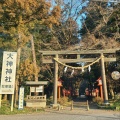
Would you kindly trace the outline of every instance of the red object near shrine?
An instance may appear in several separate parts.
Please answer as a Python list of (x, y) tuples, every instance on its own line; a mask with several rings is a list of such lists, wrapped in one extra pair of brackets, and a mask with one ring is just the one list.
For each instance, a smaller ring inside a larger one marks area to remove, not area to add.
[(95, 97), (96, 95), (96, 89), (93, 89), (92, 92), (92, 96)]
[(60, 99), (61, 91), (62, 83), (63, 81), (59, 78), (57, 83), (58, 91), (58, 99)]
[(64, 98), (66, 96), (72, 95), (71, 94), (70, 90), (62, 89), (64, 90), (62, 90)]
[(62, 82), (60, 81), (59, 80), (57, 86), (60, 87), (62, 86)]
[(57, 86), (61, 86), (60, 87), (62, 86), (62, 82), (63, 82), (59, 77), (58, 81)]
[(100, 96), (103, 100), (103, 96), (102, 83), (102, 78), (100, 77), (97, 79), (98, 85), (100, 88)]
[(98, 84), (98, 86), (101, 86), (102, 84), (102, 80), (100, 76), (97, 80)]
[(85, 90), (85, 95), (88, 96), (90, 95), (89, 89), (87, 87)]
[(92, 95), (89, 89), (87, 88), (86, 87), (85, 94), (87, 96), (98, 97), (99, 89), (97, 88), (92, 90)]

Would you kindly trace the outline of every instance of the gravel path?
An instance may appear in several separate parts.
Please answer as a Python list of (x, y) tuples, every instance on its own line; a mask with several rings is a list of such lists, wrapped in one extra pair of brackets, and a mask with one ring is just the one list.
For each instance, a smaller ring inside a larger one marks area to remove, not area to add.
[(52, 109), (50, 108), (45, 110), (45, 112), (41, 112), (39, 113), (37, 112), (32, 114), (28, 114), (12, 115), (0, 115), (0, 120), (120, 120), (120, 112), (116, 111), (110, 111), (95, 109), (90, 109), (88, 112), (86, 109), (82, 109), (76, 108), (72, 110), (70, 110), (70, 107), (67, 107), (59, 111), (57, 110), (59, 109)]
[[(30, 114), (26, 114), (12, 115), (0, 115), (0, 120), (120, 120), (120, 111), (105, 110), (99, 109), (94, 105), (92, 104), (91, 103), (88, 111), (87, 108), (85, 104), (85, 102), (81, 102), (77, 101), (73, 106), (74, 106), (72, 111), (71, 108), (71, 106), (65, 106), (61, 107), (61, 109), (60, 110), (56, 109), (58, 108), (54, 109), (50, 107), (46, 108), (44, 112), (38, 112)], [(78, 102), (80, 103), (77, 103)]]

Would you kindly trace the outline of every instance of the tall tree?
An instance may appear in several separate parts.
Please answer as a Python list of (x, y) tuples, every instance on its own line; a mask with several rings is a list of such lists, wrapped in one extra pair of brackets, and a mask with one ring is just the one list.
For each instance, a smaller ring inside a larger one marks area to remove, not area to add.
[[(83, 22), (84, 21), (82, 29), (81, 28), (80, 33), (82, 36), (81, 45), (82, 45), (81, 49), (101, 49), (118, 48), (120, 45), (120, 41), (119, 43), (120, 37), (120, 22), (119, 17), (120, 19), (120, 6), (119, 2), (118, 4), (107, 2), (109, 3), (94, 1), (93, 3), (93, 1), (89, 3), (89, 4), (85, 9), (84, 7), (85, 16), (86, 14), (86, 19), (83, 18)], [(119, 83), (119, 79), (118, 81), (114, 81), (111, 77), (111, 72), (114, 70), (116, 70), (116, 63), (106, 63), (106, 75), (108, 86), (109, 91), (113, 97), (114, 95), (114, 90), (115, 86), (114, 85), (115, 83)], [(119, 70), (118, 67), (117, 69)], [(119, 87), (119, 84), (118, 85)]]
[(60, 25), (56, 27), (56, 26), (53, 27), (52, 32), (53, 37), (52, 40), (54, 41), (51, 41), (52, 45), (57, 45), (55, 49), (73, 49), (73, 46), (76, 46), (77, 43), (78, 45), (80, 41), (80, 37), (78, 33), (79, 30), (81, 25), (81, 22), (78, 21), (80, 21), (82, 12), (81, 11), (83, 6), (85, 6), (86, 2), (87, 1), (71, 0), (52, 0), (53, 6), (56, 4), (58, 4), (61, 8), (61, 18)]
[[(115, 5), (112, 3), (108, 3), (110, 4), (103, 2), (90, 2), (88, 8), (87, 6), (84, 10), (86, 13), (86, 19), (84, 20), (83, 27), (80, 31), (80, 33), (82, 36), (82, 40), (85, 47), (86, 48), (92, 49), (95, 48), (101, 49), (106, 48), (112, 48), (119, 47), (119, 42), (116, 40), (118, 40), (120, 35), (119, 24), (119, 15), (120, 17), (119, 9), (120, 11), (119, 6), (120, 6), (119, 4)], [(88, 41), (89, 38), (89, 43)], [(82, 42), (81, 43), (82, 45)]]
[[(58, 7), (56, 7), (52, 10), (50, 10), (50, 3), (45, 1), (45, 0), (6, 0), (1, 0), (0, 3), (0, 26), (1, 30), (2, 30), (0, 34), (2, 37), (0, 42), (1, 42), (3, 46), (1, 46), (5, 51), (5, 49), (10, 50), (10, 48), (11, 46), (12, 51), (16, 51), (15, 50), (18, 52), (18, 56), (17, 58), (20, 62), (20, 53), (21, 49), (30, 39), (31, 34), (32, 34), (31, 30), (33, 29), (36, 24), (41, 25), (45, 24), (44, 25), (49, 27), (50, 29), (54, 23), (55, 24), (57, 25), (59, 24), (59, 20), (60, 14), (56, 14), (56, 13), (60, 13), (60, 8)], [(16, 81), (16, 100), (18, 97), (18, 88), (17, 86), (19, 77), (16, 78), (18, 78)], [(18, 64), (17, 68), (19, 69), (19, 63), (18, 61), (17, 66)], [(4, 46), (10, 46), (5, 48)]]

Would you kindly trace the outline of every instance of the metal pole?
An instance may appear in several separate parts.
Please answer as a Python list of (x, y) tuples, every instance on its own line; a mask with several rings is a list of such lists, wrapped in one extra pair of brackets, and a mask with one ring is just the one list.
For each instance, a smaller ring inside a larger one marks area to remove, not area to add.
[(13, 106), (14, 98), (14, 94), (12, 94), (11, 105), (11, 111), (13, 111)]
[(101, 57), (101, 72), (102, 80), (103, 90), (104, 100), (104, 104), (109, 104), (108, 101), (108, 96), (107, 87), (106, 80), (105, 69), (104, 60), (104, 56), (102, 52)]
[[(55, 60), (54, 62), (55, 67), (54, 74), (54, 89), (53, 100), (53, 104), (56, 105), (57, 105), (57, 89), (58, 75), (58, 64)], [(58, 59), (58, 55), (56, 55), (56, 59)]]
[(0, 94), (0, 107), (1, 109), (1, 104), (2, 98), (2, 94)]

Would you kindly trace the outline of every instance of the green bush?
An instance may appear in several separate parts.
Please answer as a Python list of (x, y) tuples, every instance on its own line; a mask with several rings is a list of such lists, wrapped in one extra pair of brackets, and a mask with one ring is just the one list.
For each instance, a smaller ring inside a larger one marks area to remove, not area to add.
[(93, 97), (93, 102), (95, 102), (100, 105), (103, 103), (103, 99), (100, 97), (95, 97), (94, 99)]
[(114, 106), (119, 107), (120, 107), (120, 99), (116, 100), (113, 104)]
[(115, 95), (115, 100), (119, 100), (120, 98), (120, 93), (119, 93)]
[(58, 99), (58, 103), (61, 105), (69, 104), (70, 100), (69, 97), (60, 97), (62, 98)]

